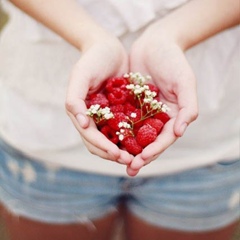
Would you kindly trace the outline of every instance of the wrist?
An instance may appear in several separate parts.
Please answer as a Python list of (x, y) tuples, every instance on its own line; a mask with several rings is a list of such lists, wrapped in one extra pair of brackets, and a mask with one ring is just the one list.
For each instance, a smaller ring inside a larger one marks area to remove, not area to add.
[(83, 52), (90, 48), (93, 45), (99, 42), (104, 41), (105, 41), (105, 39), (110, 37), (110, 34), (102, 28), (96, 24), (94, 23), (93, 23), (82, 26), (79, 32), (77, 47), (79, 50)]
[(239, 0), (224, 0), (220, 1), (216, 0), (194, 0), (184, 5), (180, 8), (172, 12), (162, 19), (154, 23), (153, 23), (152, 27), (161, 34), (165, 34), (171, 40), (177, 44), (182, 50), (186, 50), (197, 44), (218, 33), (226, 29), (236, 26), (240, 22), (239, 13), (240, 15), (239, 6)]
[(85, 9), (80, 6), (75, 0), (53, 0), (49, 1), (35, 0), (11, 0), (11, 2), (24, 12), (38, 21), (59, 35), (73, 46), (82, 51), (88, 46), (99, 39), (100, 39), (107, 35), (107, 34), (94, 20), (88, 13)]
[(193, 44), (192, 45), (191, 37), (188, 37), (185, 32), (184, 29), (182, 29), (176, 24), (171, 21), (168, 21), (168, 19), (161, 19), (150, 26), (148, 30), (153, 33), (151, 33), (151, 35), (154, 33), (156, 39), (158, 39), (161, 44), (173, 45), (177, 45), (178, 47), (184, 51), (185, 51), (190, 48)]

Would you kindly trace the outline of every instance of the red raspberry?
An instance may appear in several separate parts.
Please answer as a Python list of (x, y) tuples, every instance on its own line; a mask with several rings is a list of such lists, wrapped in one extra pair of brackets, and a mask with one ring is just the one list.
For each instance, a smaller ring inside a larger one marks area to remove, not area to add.
[(127, 97), (126, 92), (120, 89), (114, 89), (112, 92), (108, 93), (107, 97), (110, 103), (110, 105), (115, 105), (124, 104), (126, 101)]
[(154, 118), (161, 120), (163, 123), (164, 124), (170, 120), (170, 118), (168, 114), (164, 112), (161, 112), (156, 114), (155, 113)]
[(148, 124), (152, 127), (156, 129), (158, 135), (160, 133), (164, 124), (163, 123), (161, 120), (154, 118), (149, 118), (145, 120), (144, 121), (143, 123), (144, 125)]
[(132, 111), (133, 113), (136, 109), (136, 107), (130, 103), (128, 102), (126, 102), (124, 106), (124, 113), (127, 115), (131, 114)]
[(136, 136), (137, 143), (144, 148), (145, 147), (154, 141), (157, 137), (157, 130), (149, 125), (143, 125), (139, 130)]
[(111, 91), (112, 93), (114, 89), (120, 89), (118, 88), (125, 89), (126, 87), (126, 86), (128, 83), (127, 79), (126, 79), (122, 77), (114, 77), (109, 79), (108, 78), (106, 85), (106, 90), (110, 93)]
[(110, 109), (112, 113), (120, 112), (124, 112), (124, 105), (120, 104), (118, 105), (114, 105), (110, 106)]
[[(109, 107), (114, 116), (113, 118), (109, 119), (101, 118), (97, 113), (92, 116), (99, 130), (111, 141), (119, 146), (119, 148), (124, 149), (134, 155), (141, 153), (143, 148), (153, 142), (161, 131), (164, 125), (170, 118), (167, 113), (162, 112), (158, 113), (159, 110), (153, 109), (150, 103), (144, 102), (145, 94), (144, 92), (140, 93), (136, 96), (134, 93), (134, 89), (127, 89), (126, 86), (131, 83), (135, 83), (131, 79), (127, 77), (117, 77), (109, 78), (97, 93), (89, 95), (86, 101), (88, 108), (92, 105), (99, 104), (102, 108)], [(149, 90), (156, 93), (155, 99), (160, 101), (159, 90), (156, 86), (148, 82)], [(120, 122), (128, 123), (130, 126), (124, 124), (119, 126)]]
[(136, 106), (136, 98), (132, 91), (127, 90), (126, 94), (127, 96), (127, 100), (126, 101), (131, 104), (135, 106)]
[(119, 125), (120, 122), (127, 122), (127, 117), (124, 113), (120, 112), (116, 113), (114, 113), (114, 117), (108, 120), (107, 119), (107, 124), (113, 129), (118, 131), (120, 129), (118, 125)]
[(98, 104), (103, 108), (109, 106), (109, 102), (105, 95), (102, 93), (96, 93), (92, 94), (88, 96), (87, 107), (90, 107), (92, 105)]
[(122, 143), (125, 148), (129, 153), (134, 155), (134, 156), (142, 152), (142, 148), (137, 142), (135, 138), (130, 136), (131, 137), (126, 137), (122, 142)]
[(101, 119), (99, 120), (97, 116), (94, 116), (93, 119), (96, 124), (98, 128), (98, 129), (104, 126), (105, 124), (106, 126), (106, 120), (105, 119)]
[(102, 127), (100, 131), (111, 141), (115, 144), (118, 144), (119, 140), (118, 136), (116, 135), (116, 131), (111, 128), (107, 125), (106, 125)]
[(138, 109), (133, 110), (135, 111), (129, 112), (126, 114), (129, 118), (132, 123), (133, 121), (134, 127), (135, 128), (139, 128), (143, 125), (143, 121), (141, 121), (142, 115), (141, 111), (142, 110)]

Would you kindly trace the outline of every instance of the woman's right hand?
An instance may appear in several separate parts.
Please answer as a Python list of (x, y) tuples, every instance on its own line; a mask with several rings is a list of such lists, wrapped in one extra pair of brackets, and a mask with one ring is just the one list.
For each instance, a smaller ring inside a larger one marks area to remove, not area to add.
[(86, 146), (91, 153), (105, 159), (115, 161), (127, 165), (132, 161), (132, 156), (125, 151), (121, 150), (104, 136), (97, 128), (93, 120), (86, 116), (86, 106), (85, 101), (87, 94), (95, 92), (99, 89), (104, 81), (110, 77), (119, 76), (127, 72), (128, 72), (128, 56), (119, 40), (115, 37), (101, 29), (98, 28), (93, 38), (86, 42), (83, 46), (82, 55), (79, 61), (74, 66), (70, 77), (67, 94), (66, 103), (66, 110), (74, 125), (79, 132)]

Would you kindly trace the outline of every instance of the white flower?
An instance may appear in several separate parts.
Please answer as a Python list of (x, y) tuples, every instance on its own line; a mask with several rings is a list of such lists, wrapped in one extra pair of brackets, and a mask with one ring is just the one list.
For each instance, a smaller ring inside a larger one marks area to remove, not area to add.
[(116, 136), (117, 134), (119, 139), (121, 142), (124, 138), (124, 134), (120, 133), (121, 132), (116, 132)]
[(119, 128), (122, 128), (123, 126), (123, 122), (119, 122), (118, 125)]
[(99, 121), (103, 119), (107, 120), (113, 118), (114, 116), (109, 107), (101, 108), (99, 104), (94, 104), (96, 105), (91, 105), (89, 109), (86, 112), (87, 115), (91, 117), (96, 116), (98, 120)]
[(151, 96), (152, 92), (150, 90), (146, 90), (145, 93), (145, 95), (150, 96)]
[(131, 90), (134, 89), (135, 85), (133, 84), (129, 84), (125, 86), (127, 87), (126, 88)]
[(161, 105), (161, 102), (159, 102), (155, 99), (150, 103), (153, 105), (160, 103)]
[(151, 96), (154, 97), (158, 96), (157, 95), (157, 93), (155, 92), (151, 92)]
[(118, 127), (121, 128), (131, 128), (131, 125), (126, 122), (119, 122)]
[(144, 103), (151, 103), (152, 99), (150, 98), (144, 98)]
[(122, 134), (119, 135), (119, 139), (121, 142), (124, 138), (124, 135)]
[(113, 113), (108, 113), (104, 115), (104, 117), (106, 120), (110, 119), (114, 117)]
[(162, 105), (162, 110), (163, 112), (167, 112), (170, 111), (170, 108), (165, 104)]
[(149, 77), (151, 76), (144, 76), (140, 73), (138, 72), (134, 73), (130, 72), (128, 75), (130, 80), (135, 83), (138, 84), (142, 85), (151, 78)]
[(86, 114), (90, 116), (91, 116), (98, 113), (99, 108), (100, 110), (100, 105), (98, 104), (94, 104), (96, 105), (91, 105), (89, 109), (87, 110)]
[(110, 108), (108, 107), (103, 108), (101, 110), (102, 114), (105, 114), (110, 113)]
[(105, 119), (109, 119), (114, 117), (113, 113), (111, 112), (109, 107), (104, 107), (106, 108), (100, 108), (98, 112), (98, 115), (104, 118)]
[(137, 116), (137, 114), (133, 112), (134, 113), (132, 113), (129, 115), (133, 118), (136, 118)]

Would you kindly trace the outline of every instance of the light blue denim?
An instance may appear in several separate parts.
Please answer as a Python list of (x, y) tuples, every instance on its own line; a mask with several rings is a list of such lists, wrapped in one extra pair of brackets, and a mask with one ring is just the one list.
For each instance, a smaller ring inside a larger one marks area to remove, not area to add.
[(81, 172), (62, 168), (58, 169), (53, 169), (25, 156), (25, 155), (0, 140), (0, 202), (16, 215), (30, 218), (36, 220), (51, 223), (73, 223), (93, 220), (102, 217), (112, 211), (116, 210), (120, 200), (124, 201), (128, 209), (139, 218), (151, 224), (171, 229), (187, 231), (205, 231), (219, 228), (238, 220), (240, 215), (240, 205), (239, 201), (240, 187), (240, 159), (229, 163), (220, 163), (210, 167), (201, 168), (163, 177), (135, 178), (107, 176)]

